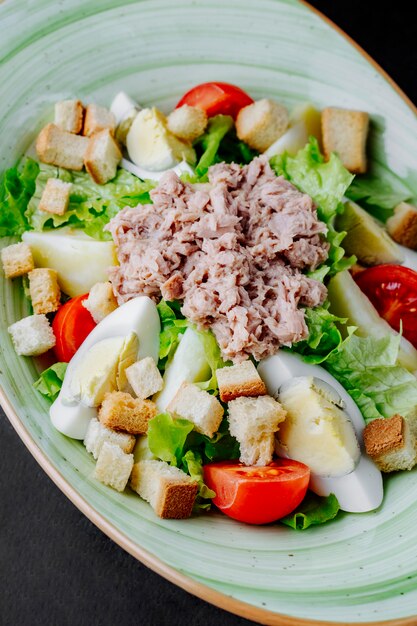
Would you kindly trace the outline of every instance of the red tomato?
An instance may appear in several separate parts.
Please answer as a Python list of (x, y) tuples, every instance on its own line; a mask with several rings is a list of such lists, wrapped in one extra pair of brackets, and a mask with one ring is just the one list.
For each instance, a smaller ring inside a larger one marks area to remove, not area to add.
[(176, 108), (186, 105), (193, 106), (203, 109), (209, 118), (219, 114), (229, 115), (235, 118), (241, 108), (242, 108), (255, 102), (248, 94), (238, 87), (227, 83), (219, 82), (207, 82), (199, 85), (193, 88), (184, 95), (178, 103)]
[(370, 300), (380, 314), (395, 330), (399, 331), (401, 322), (403, 335), (417, 348), (417, 272), (408, 268), (397, 265), (382, 265), (371, 267), (353, 276), (360, 288)]
[(278, 459), (263, 467), (247, 467), (238, 462), (228, 461), (208, 464), (204, 466), (204, 481), (208, 487), (216, 492), (213, 502), (223, 513), (239, 521), (254, 524), (265, 524), (278, 520), (293, 511), (302, 501), (307, 491), (310, 475), (310, 471), (307, 466), (299, 462), (287, 459)]
[(52, 323), (52, 327), (56, 338), (56, 345), (54, 350), (59, 361), (69, 362), (85, 339), (96, 325), (89, 311), (82, 305), (82, 301), (88, 297), (88, 293), (71, 299), (60, 307)]

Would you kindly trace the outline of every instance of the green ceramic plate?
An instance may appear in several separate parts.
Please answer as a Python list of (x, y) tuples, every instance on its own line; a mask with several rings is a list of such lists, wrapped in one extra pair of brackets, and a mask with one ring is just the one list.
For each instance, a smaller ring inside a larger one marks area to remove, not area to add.
[[(14, 163), (34, 137), (58, 98), (75, 96), (108, 104), (115, 92), (125, 90), (144, 104), (154, 104), (168, 111), (184, 91), (196, 83), (214, 79), (238, 83), (255, 97), (272, 96), (290, 105), (308, 99), (319, 105), (337, 105), (367, 110), (373, 117), (371, 152), (375, 169), (400, 177), (405, 185), (417, 194), (417, 124), (415, 112), (408, 101), (366, 56), (307, 6), (295, 0), (150, 0), (135, 2), (128, 0), (70, 0), (66, 2), (7, 0), (1, 4), (0, 77), (0, 171)], [(155, 517), (150, 507), (132, 494), (119, 494), (92, 480), (93, 463), (80, 443), (64, 438), (50, 426), (47, 404), (31, 387), (38, 372), (34, 361), (15, 356), (6, 327), (27, 313), (20, 286), (0, 281), (1, 307), (0, 333), (2, 402), (9, 417), (31, 451), (55, 482), (98, 526), (131, 553), (167, 578), (209, 601), (266, 624), (299, 624), (309, 620), (349, 623), (395, 620), (394, 624), (416, 624), (417, 602), (417, 528), (414, 503), (417, 499), (417, 472), (404, 473), (388, 480), (383, 508), (371, 514), (341, 516), (333, 523), (299, 534), (283, 527), (249, 528), (215, 514), (184, 521), (163, 521)]]

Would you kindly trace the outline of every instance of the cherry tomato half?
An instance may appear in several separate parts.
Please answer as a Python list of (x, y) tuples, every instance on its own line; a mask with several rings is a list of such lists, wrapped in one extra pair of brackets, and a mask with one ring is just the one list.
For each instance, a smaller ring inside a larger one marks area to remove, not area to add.
[(223, 513), (239, 521), (254, 524), (265, 524), (278, 520), (293, 511), (302, 501), (307, 491), (310, 475), (310, 471), (307, 466), (299, 462), (287, 459), (278, 459), (263, 467), (248, 467), (240, 463), (231, 461), (208, 464), (204, 466), (204, 481), (208, 487), (216, 492), (213, 502)]
[(88, 297), (88, 293), (71, 299), (60, 307), (52, 323), (52, 327), (56, 338), (56, 345), (54, 349), (56, 355), (59, 361), (69, 362), (85, 339), (96, 325), (89, 311), (82, 305), (82, 301)]
[(193, 88), (184, 95), (178, 103), (176, 108), (186, 105), (192, 106), (203, 109), (209, 118), (219, 114), (230, 115), (235, 119), (240, 109), (255, 102), (248, 94), (238, 87), (228, 83), (218, 82), (207, 82), (199, 85)]
[(395, 330), (399, 331), (401, 323), (403, 335), (417, 348), (417, 272), (408, 268), (397, 265), (382, 265), (371, 267), (353, 276), (360, 288), (370, 300), (377, 310), (381, 317), (385, 319)]

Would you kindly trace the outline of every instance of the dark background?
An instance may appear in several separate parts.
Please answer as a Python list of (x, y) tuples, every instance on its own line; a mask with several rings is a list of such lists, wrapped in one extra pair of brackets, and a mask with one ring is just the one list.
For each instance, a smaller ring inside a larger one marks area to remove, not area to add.
[[(0, 626), (81, 626), (85, 625), (102, 626), (198, 626), (203, 625), (248, 626), (252, 623), (209, 605), (174, 586), (146, 568), (121, 549), (97, 529), (72, 505), (43, 472), (25, 448), (2, 413), (0, 417)], [(415, 68), (417, 63), (416, 26), (412, 2), (397, 1), (387, 13), (382, 2), (358, 0), (329, 0), (310, 2), (352, 36), (396, 81), (413, 101), (417, 102), (417, 85)]]

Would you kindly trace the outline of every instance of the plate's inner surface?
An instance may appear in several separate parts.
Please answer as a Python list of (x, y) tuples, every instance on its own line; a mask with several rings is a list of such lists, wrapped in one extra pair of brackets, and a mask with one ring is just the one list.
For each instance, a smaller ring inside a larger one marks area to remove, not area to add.
[[(292, 1), (257, 0), (193, 1), (146, 0), (138, 3), (102, 1), (99, 14), (93, 0), (74, 0), (63, 7), (45, 0), (28, 5), (22, 0), (0, 6), (2, 28), (0, 84), (7, 85), (0, 102), (1, 170), (13, 164), (29, 144), (42, 124), (52, 113), (53, 102), (63, 97), (74, 96), (107, 104), (116, 92), (123, 89), (144, 105), (153, 104), (167, 111), (188, 87), (207, 80), (224, 80), (240, 85), (254, 97), (271, 96), (289, 105), (308, 99), (320, 106), (337, 105), (369, 111), (373, 117), (371, 149), (375, 169), (387, 173), (388, 168), (417, 194), (417, 123), (413, 112), (389, 84), (352, 46), (302, 4)], [(62, 476), (107, 520), (137, 544), (186, 575), (228, 595), (267, 610), (305, 618), (351, 622), (405, 617), (413, 614), (417, 605), (417, 527), (412, 504), (417, 497), (417, 472), (394, 476), (387, 481), (385, 500), (380, 511), (359, 515), (340, 515), (335, 522), (300, 533), (278, 526), (246, 527), (214, 513), (179, 522), (159, 520), (148, 505), (132, 494), (120, 494), (91, 479), (93, 463), (81, 443), (67, 439), (52, 428), (48, 416), (48, 405), (31, 387), (37, 373), (33, 360), (15, 356), (6, 327), (28, 313), (19, 281), (12, 286), (1, 277), (1, 384), (17, 415), (40, 449)]]

